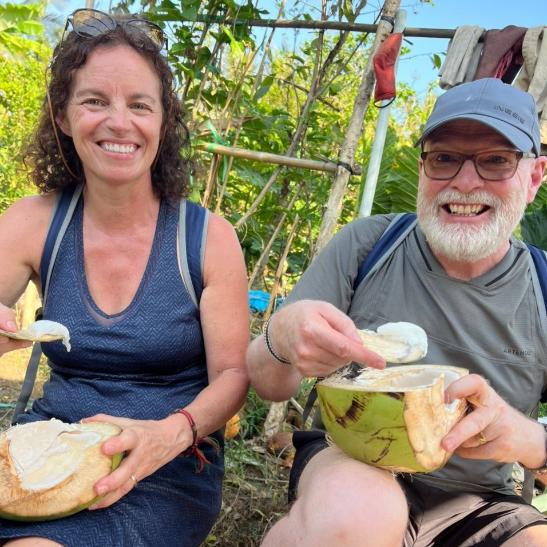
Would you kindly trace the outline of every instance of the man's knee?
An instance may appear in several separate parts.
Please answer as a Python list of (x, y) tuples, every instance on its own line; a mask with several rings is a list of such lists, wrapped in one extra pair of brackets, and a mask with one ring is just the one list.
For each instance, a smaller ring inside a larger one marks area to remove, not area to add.
[(503, 547), (544, 547), (547, 543), (547, 524), (540, 524), (527, 527), (516, 534), (509, 540), (503, 543)]
[(402, 540), (408, 519), (408, 509), (406, 499), (403, 492), (392, 475), (384, 471), (366, 466), (339, 453), (323, 451), (310, 461), (310, 469), (305, 470), (298, 493), (298, 498), (290, 516), (293, 521), (296, 516), (308, 530), (312, 529), (339, 539), (341, 544), (353, 537), (362, 539), (364, 529), (369, 537), (376, 531), (384, 535), (385, 545), (390, 545), (393, 541)]

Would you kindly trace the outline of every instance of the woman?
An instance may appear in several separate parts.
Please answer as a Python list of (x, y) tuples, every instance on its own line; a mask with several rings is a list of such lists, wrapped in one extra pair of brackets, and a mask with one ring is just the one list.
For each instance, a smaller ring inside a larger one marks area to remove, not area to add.
[[(0, 540), (10, 546), (39, 545), (129, 545), (197, 546), (205, 539), (220, 509), (223, 455), (206, 443), (199, 446), (209, 463), (201, 473), (196, 473), (196, 440), (210, 435), (222, 443), (221, 427), (242, 405), (248, 385), (243, 359), (249, 339), (245, 266), (239, 244), (231, 225), (211, 213), (205, 231), (201, 297), (197, 306), (182, 279), (177, 256), (179, 201), (187, 192), (189, 164), (180, 151), (187, 142), (187, 133), (173, 88), (172, 75), (160, 50), (165, 42), (160, 28), (142, 19), (107, 15), (93, 10), (77, 10), (70, 18), (52, 59), (48, 96), (30, 154), (34, 181), (43, 194), (18, 201), (0, 219), (0, 328), (15, 331), (13, 305), (31, 279), (40, 286), (40, 264), (49, 225), (59, 194), (82, 183), (83, 191), (61, 243), (49, 282), (44, 317), (65, 324), (71, 333), (72, 352), (67, 353), (59, 342), (42, 345), (52, 370), (43, 395), (18, 422), (58, 418), (68, 423), (88, 419), (117, 423), (123, 431), (103, 444), (104, 454), (127, 453), (120, 467), (94, 486), (102, 498), (93, 508), (68, 518), (44, 523), (15, 523), (0, 519)], [(0, 336), (0, 355), (25, 344)], [(190, 256), (188, 267), (200, 267), (200, 256)]]

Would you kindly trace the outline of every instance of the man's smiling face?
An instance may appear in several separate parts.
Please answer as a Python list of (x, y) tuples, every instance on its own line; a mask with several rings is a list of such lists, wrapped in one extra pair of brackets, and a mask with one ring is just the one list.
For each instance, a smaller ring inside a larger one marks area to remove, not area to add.
[[(505, 180), (489, 181), (480, 177), (472, 161), (465, 161), (456, 175), (451, 180), (438, 180), (427, 175), (424, 169), (424, 162), (420, 159), (420, 178), (417, 202), (417, 211), (420, 225), (434, 253), (456, 261), (471, 262), (486, 258), (506, 246), (513, 231), (520, 221), (527, 203), (533, 200), (537, 189), (532, 183), (532, 172), (536, 160), (525, 158), (520, 160), (515, 173)], [(500, 134), (483, 124), (474, 121), (458, 120), (444, 125), (429, 136), (424, 144), (424, 151), (431, 153), (438, 151), (467, 155), (500, 150), (515, 150), (514, 146)]]

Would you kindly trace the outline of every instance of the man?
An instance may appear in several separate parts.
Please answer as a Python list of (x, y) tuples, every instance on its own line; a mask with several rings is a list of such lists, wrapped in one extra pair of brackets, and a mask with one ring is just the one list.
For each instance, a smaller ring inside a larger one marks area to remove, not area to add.
[(252, 383), (262, 398), (280, 401), (293, 396), (303, 377), (324, 376), (352, 361), (378, 368), (386, 366), (380, 357), (362, 346), (355, 328), (374, 328), (389, 321), (408, 321), (422, 326), (428, 334), (429, 350), (422, 362), (464, 366), (474, 373), (449, 385), (445, 399), (464, 398), (473, 401), (472, 411), (451, 430), (442, 441), (444, 449), (457, 452), (443, 469), (428, 475), (393, 475), (351, 459), (325, 442), (321, 431), (301, 432), (294, 437), (297, 451), (289, 488), (296, 498), (288, 515), (275, 524), (264, 540), (263, 546), (472, 546), (547, 546), (547, 519), (513, 492), (511, 464), (518, 461), (529, 470), (547, 465), (547, 433), (538, 422), (529, 418), (547, 387), (546, 314), (539, 301), (528, 249), (511, 235), (529, 202), (533, 200), (541, 184), (547, 158), (540, 156), (540, 137), (533, 97), (496, 79), (483, 79), (453, 88), (439, 98), (422, 134), (417, 205), (418, 224), (377, 271), (369, 276), (353, 291), (353, 283), (359, 265), (389, 224), (392, 214), (357, 220), (340, 231), (307, 270), (284, 305), (271, 319), (265, 334), (252, 342), (246, 357)]

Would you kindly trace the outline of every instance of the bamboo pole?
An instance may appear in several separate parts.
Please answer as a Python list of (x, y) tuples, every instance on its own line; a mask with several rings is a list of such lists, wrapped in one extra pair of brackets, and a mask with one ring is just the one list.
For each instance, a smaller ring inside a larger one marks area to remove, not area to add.
[[(343, 199), (350, 173), (343, 165), (352, 165), (359, 138), (361, 136), (365, 117), (369, 104), (375, 80), (372, 61), (375, 54), (381, 44), (390, 33), (392, 29), (392, 25), (389, 20), (381, 19), (377, 30), (372, 48), (354, 104), (353, 110), (344, 142), (340, 152), (340, 162), (329, 197), (318, 237), (314, 254), (318, 254), (331, 238), (335, 230), (342, 206)], [(400, 0), (386, 0), (381, 17), (394, 18), (399, 8)]]
[[(291, 167), (303, 168), (333, 173), (337, 173), (338, 165), (332, 162), (314, 160), (298, 158), (290, 156), (278, 155), (270, 153), (253, 151), (245, 149), (220, 145), (213, 143), (202, 143), (196, 145), (196, 148), (210, 153), (241, 158), (266, 163), (276, 164)], [(361, 173), (361, 167), (355, 167), (352, 174), (357, 175)]]
[[(381, 24), (370, 24), (336, 21), (296, 20), (264, 19), (249, 19), (227, 18), (204, 16), (199, 15), (194, 19), (186, 19), (186, 21), (213, 24), (220, 23), (228, 25), (247, 25), (253, 27), (286, 28), (312, 30), (336, 30), (352, 32), (369, 33), (377, 33)], [(405, 36), (412, 37), (441, 38), (451, 38), (454, 36), (456, 29), (427, 28), (419, 27), (409, 27), (405, 29)], [(479, 39), (483, 41), (485, 32)], [(167, 16), (163, 19), (168, 20)]]

